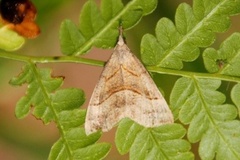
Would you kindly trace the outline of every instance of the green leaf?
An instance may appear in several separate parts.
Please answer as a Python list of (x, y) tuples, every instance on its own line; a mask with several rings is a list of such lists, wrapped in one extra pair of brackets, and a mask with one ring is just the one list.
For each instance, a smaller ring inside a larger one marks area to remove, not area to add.
[(232, 100), (238, 108), (238, 112), (240, 117), (240, 84), (239, 83), (235, 85), (231, 91), (231, 96)]
[[(146, 34), (143, 38), (141, 44), (141, 55), (144, 63), (153, 67), (149, 67), (152, 71), (171, 74), (184, 76), (189, 78), (181, 78), (176, 82), (170, 97), (170, 102), (174, 117), (187, 126), (182, 126), (178, 124), (163, 125), (155, 128), (145, 128), (126, 118), (119, 123), (115, 139), (118, 151), (122, 154), (129, 153), (131, 159), (174, 159), (179, 160), (194, 159), (194, 155), (190, 152), (191, 146), (185, 138), (186, 131), (188, 140), (192, 143), (199, 142), (199, 157), (204, 160), (215, 159), (240, 159), (240, 121), (236, 120), (237, 110), (234, 105), (225, 103), (226, 96), (217, 91), (221, 85), (221, 77), (224, 80), (232, 78), (232, 82), (238, 82), (239, 78), (231, 76), (240, 76), (237, 71), (239, 58), (239, 33), (235, 33), (223, 42), (219, 50), (209, 48), (203, 52), (203, 57), (206, 69), (212, 73), (202, 73), (182, 71), (175, 71), (184, 68), (184, 62), (191, 62), (199, 58), (201, 48), (208, 47), (215, 41), (215, 32), (225, 32), (230, 26), (229, 17), (240, 12), (240, 0), (193, 0), (193, 7), (183, 2), (178, 8), (174, 22), (166, 18), (160, 19), (156, 26), (156, 35)], [(104, 159), (110, 149), (110, 144), (102, 143), (95, 143), (102, 137), (100, 132), (86, 136), (83, 126), (85, 119), (86, 111), (78, 108), (85, 102), (85, 96), (83, 91), (78, 89), (58, 89), (62, 84), (62, 78), (52, 78), (50, 69), (39, 69), (29, 60), (22, 73), (9, 82), (13, 85), (28, 85), (26, 95), (17, 103), (16, 114), (17, 118), (23, 118), (32, 110), (33, 115), (45, 123), (54, 122), (59, 130), (60, 138), (53, 146), (49, 155), (49, 160), (64, 159)], [(124, 30), (132, 28), (140, 21), (142, 17), (152, 12), (157, 7), (157, 0), (132, 0), (124, 5), (121, 0), (102, 0), (100, 9), (94, 0), (88, 0), (83, 7), (81, 12), (78, 26), (68, 19), (63, 22), (60, 29), (60, 39), (62, 52), (66, 55), (77, 55), (85, 53), (93, 47), (109, 48), (114, 46), (117, 40), (119, 24), (122, 24)], [(239, 100), (240, 88), (238, 83), (231, 91), (231, 98), (234, 104), (239, 108), (240, 104)], [(171, 68), (166, 69), (160, 67)], [(217, 75), (222, 74), (227, 76)]]
[(17, 77), (14, 78), (9, 82), (13, 85), (21, 85), (25, 83), (29, 83), (28, 88), (26, 95), (19, 100), (16, 107), (15, 113), (18, 118), (23, 118), (28, 115), (32, 106), (34, 106), (33, 115), (43, 120), (44, 123), (48, 123), (53, 120), (57, 120), (55, 119), (59, 117), (54, 117), (54, 113), (58, 113), (65, 110), (69, 110), (77, 108), (85, 102), (85, 97), (83, 91), (76, 89), (66, 89), (54, 91), (61, 86), (62, 82), (62, 78), (52, 78), (50, 69), (38, 69), (35, 65), (29, 64), (24, 67), (22, 73)]
[[(112, 48), (116, 43), (118, 34), (118, 30), (120, 23), (125, 30), (126, 30), (132, 27), (138, 23), (142, 17), (152, 12), (156, 8), (157, 4), (157, 0), (133, 0), (126, 4), (124, 7), (121, 0), (102, 0), (101, 5), (101, 11), (97, 6), (94, 0), (88, 0), (84, 5), (80, 14), (79, 25), (79, 32), (76, 36), (74, 33), (78, 30), (68, 31), (75, 27), (70, 26), (66, 27), (67, 25), (63, 23), (62, 27), (60, 29), (60, 41), (62, 52), (66, 55), (77, 55), (86, 53), (91, 47), (95, 46), (101, 48)], [(84, 40), (74, 42), (75, 37), (82, 37), (80, 38)], [(74, 34), (74, 36), (70, 36), (69, 32)], [(73, 22), (67, 22), (71, 24)], [(72, 40), (71, 37), (74, 37)]]
[(102, 144), (98, 144), (92, 145), (86, 148), (80, 149), (79, 149), (74, 153), (74, 157), (72, 158), (77, 159), (85, 160), (94, 159), (102, 159), (106, 156), (109, 151), (111, 147), (111, 145), (106, 143), (100, 143)]
[[(229, 17), (234, 14), (239, 13), (239, 9), (240, 1), (238, 0), (237, 1), (231, 0), (227, 1), (215, 0), (214, 2), (205, 0), (194, 0), (192, 9), (188, 4), (183, 3), (178, 6), (175, 18), (175, 24), (168, 19), (164, 18), (160, 19), (156, 27), (156, 39), (152, 36), (148, 35), (143, 37), (141, 45), (141, 56), (146, 65), (153, 65), (166, 68), (179, 69), (183, 69), (183, 62), (191, 62), (198, 58), (200, 52), (198, 47), (205, 47), (209, 46), (214, 42), (215, 38), (215, 32), (223, 32), (228, 29), (230, 24)], [(152, 57), (162, 57), (156, 62), (151, 62)], [(155, 42), (154, 46), (159, 46), (157, 47), (149, 47), (149, 41)]]
[(85, 39), (81, 33), (79, 31), (77, 27), (73, 22), (69, 20), (64, 20), (66, 21), (63, 21), (60, 27), (60, 37), (61, 49), (63, 53), (63, 54), (68, 55), (73, 55), (77, 48), (84, 44), (85, 40)]
[(90, 158), (100, 159), (104, 158), (109, 151), (110, 149), (110, 145), (105, 143), (102, 143), (94, 144), (100, 137), (100, 133), (91, 134), (90, 136), (86, 136), (85, 132), (83, 128), (75, 127), (77, 128), (72, 128), (67, 130), (64, 134), (63, 137), (65, 138), (60, 138), (53, 146), (52, 148), (48, 159), (51, 160), (72, 159), (86, 159)]
[(101, 5), (101, 13), (104, 20), (105, 21), (110, 21), (112, 18), (113, 17), (117, 15), (123, 8), (124, 7), (122, 1), (120, 0), (102, 0)]
[(219, 50), (216, 50), (212, 48), (207, 48), (204, 52), (203, 54), (204, 64), (208, 72), (234, 76), (240, 76), (239, 67), (240, 69), (240, 62), (239, 64), (240, 58), (240, 33), (234, 33), (222, 43)]
[(181, 138), (183, 138), (186, 132), (186, 131), (180, 124), (163, 125), (159, 127), (153, 128), (144, 128), (128, 119), (125, 119), (120, 122), (116, 135), (116, 143), (117, 147), (121, 154), (125, 154), (130, 150), (130, 159), (136, 159), (140, 160), (149, 159), (192, 159), (194, 158), (193, 154), (189, 151), (191, 147), (189, 143)]
[(64, 128), (66, 130), (73, 128), (78, 127), (84, 124), (85, 120), (86, 112), (85, 110), (73, 109), (75, 110), (69, 110), (61, 111), (59, 114), (59, 122)]
[(181, 139), (184, 135), (185, 134), (185, 130), (182, 126), (175, 124), (171, 125), (162, 126), (154, 129), (145, 129), (141, 132), (138, 134), (130, 151), (130, 159), (137, 159), (141, 160), (148, 159), (194, 159), (194, 158), (193, 154), (189, 152), (190, 148), (191, 148), (190, 144), (186, 141)]
[(24, 118), (30, 112), (30, 108), (31, 106), (35, 106), (34, 110), (33, 111), (34, 115), (38, 118), (40, 118), (45, 122), (43, 123), (47, 123), (54, 119), (53, 114), (52, 105), (50, 101), (50, 94), (55, 90), (61, 86), (62, 82), (62, 78), (52, 78), (51, 75), (51, 71), (48, 69), (37, 69), (35, 65), (31, 64), (24, 66), (22, 73), (17, 77), (13, 78), (10, 82), (10, 84), (15, 85), (21, 85), (25, 83), (29, 83), (28, 89), (25, 96), (20, 99), (17, 104), (16, 108), (15, 113), (18, 118)]
[(139, 22), (143, 14), (142, 8), (134, 8), (136, 7), (132, 8), (131, 9), (128, 13), (123, 15), (120, 20), (122, 24), (123, 28), (128, 29), (132, 27)]
[[(49, 160), (74, 159), (82, 159), (93, 158), (100, 159), (104, 158), (109, 151), (110, 149), (110, 145), (105, 143), (96, 143), (96, 141), (100, 138), (101, 134), (99, 132), (86, 136), (85, 131), (81, 126), (82, 126), (85, 120), (85, 116), (86, 114), (85, 110), (74, 109), (74, 110), (65, 111), (61, 111), (58, 115), (58, 119), (57, 123), (61, 126), (60, 130), (62, 130), (62, 134), (60, 138), (52, 147), (51, 151), (49, 155)], [(79, 156), (82, 155), (81, 157)]]
[(67, 140), (69, 147), (70, 145), (72, 150), (78, 150), (76, 149), (87, 147), (89, 145), (95, 143), (100, 137), (102, 135), (98, 133), (94, 134), (90, 135), (92, 136), (86, 136), (84, 129), (79, 127), (75, 127), (77, 128), (72, 128), (68, 130), (67, 131), (65, 134), (66, 142)]
[[(194, 0), (193, 7), (194, 14), (196, 18), (200, 20), (200, 19), (204, 19), (205, 20), (203, 22), (205, 23), (212, 27), (212, 29), (218, 29), (216, 30), (222, 29), (221, 25), (225, 25), (230, 23), (229, 18), (228, 20), (227, 15), (233, 15), (239, 13), (240, 9), (239, 5), (238, 5), (240, 2), (239, 0), (231, 0), (227, 1), (223, 0), (215, 0), (210, 2), (206, 0)], [(218, 23), (222, 21), (215, 21), (213, 20), (216, 16), (221, 17), (224, 23)], [(205, 19), (203, 18), (207, 16), (208, 15), (212, 15), (209, 19)], [(218, 14), (212, 14), (216, 12), (218, 12)]]
[(18, 49), (25, 43), (25, 39), (21, 36), (19, 35), (15, 32), (7, 28), (7, 26), (1, 26), (0, 29), (0, 48), (7, 51), (13, 51)]
[(80, 30), (86, 39), (90, 39), (92, 37), (103, 27), (105, 22), (104, 21), (102, 17), (95, 1), (91, 0), (88, 0), (84, 5), (81, 12), (79, 22), (80, 25), (79, 26)]
[(67, 160), (69, 155), (67, 154), (69, 154), (67, 148), (64, 144), (63, 140), (58, 140), (52, 147), (51, 151), (48, 158), (50, 160), (58, 160), (65, 159)]
[[(198, 153), (202, 155), (202, 159), (214, 159), (215, 157), (215, 153), (219, 145), (219, 141), (218, 134), (212, 129), (211, 129), (206, 132), (206, 133), (203, 137), (200, 143), (201, 146), (208, 146), (208, 148), (200, 147), (199, 151), (200, 152)], [(212, 143), (209, 143), (210, 142)]]
[(85, 96), (84, 92), (79, 92), (79, 89), (72, 88), (70, 89), (64, 89), (56, 91), (51, 98), (52, 98), (53, 107), (57, 110), (56, 111), (60, 112), (64, 110), (72, 110), (79, 107), (80, 106), (85, 102)]
[[(240, 136), (236, 136), (230, 131), (228, 131), (224, 128), (228, 125), (231, 126), (233, 123), (235, 126), (235, 119), (237, 115), (236, 107), (230, 104), (223, 104), (225, 101), (225, 95), (215, 90), (217, 90), (221, 84), (220, 80), (203, 79), (193, 78), (179, 78), (175, 84), (170, 97), (170, 103), (173, 110), (179, 110), (179, 120), (185, 124), (189, 124), (188, 133), (188, 138), (190, 142), (194, 143), (200, 141), (199, 152), (201, 159), (213, 159), (216, 153), (216, 157), (223, 157), (219, 159), (240, 159), (240, 154), (239, 150), (234, 141), (240, 141)], [(225, 150), (222, 150), (220, 146), (225, 146), (229, 147), (227, 155)], [(236, 139), (232, 141), (228, 139)]]
[(218, 128), (213, 128), (209, 129), (203, 137), (201, 143), (200, 141), (199, 150), (199, 155), (200, 153), (202, 159), (214, 159), (215, 154), (217, 151), (216, 159), (219, 160), (231, 159), (232, 160), (238, 160), (240, 157), (240, 145), (239, 147), (240, 139), (240, 122), (236, 120), (228, 122), (224, 122), (218, 125)]
[(40, 118), (44, 123), (49, 123), (50, 121), (54, 121), (58, 128), (60, 133), (60, 137), (58, 141), (54, 144), (49, 155), (49, 160), (72, 159), (79, 159), (79, 155), (85, 155), (84, 159), (85, 158), (93, 158), (100, 159), (104, 158), (110, 149), (110, 144), (100, 143), (96, 144), (96, 141), (100, 138), (101, 134), (98, 132), (89, 136), (86, 135), (84, 130), (82, 126), (83, 126), (85, 120), (86, 110), (80, 110), (79, 108), (85, 101), (85, 96), (83, 91), (79, 89), (69, 88), (71, 89), (59, 89), (62, 83), (62, 78), (52, 78), (50, 69), (41, 69), (37, 68), (34, 64), (30, 63), (24, 67), (22, 73), (17, 77), (14, 78), (9, 82), (13, 85), (21, 85), (25, 83), (29, 85), (25, 96), (21, 98), (17, 104), (16, 111), (16, 116), (19, 118), (24, 118), (30, 111), (30, 107), (34, 107), (33, 114), (36, 118)]
[(157, 40), (154, 36), (150, 34), (147, 34), (143, 36), (141, 43), (141, 53), (145, 53), (148, 52), (148, 54), (142, 54), (141, 57), (143, 61), (144, 64), (147, 64), (152, 66), (157, 65), (160, 60), (164, 58), (162, 54), (158, 54), (162, 52), (163, 52), (163, 48), (160, 46), (159, 45)]
[(135, 138), (139, 132), (144, 128), (141, 126), (129, 119), (124, 119), (122, 120), (121, 120), (118, 126), (116, 134), (115, 141), (117, 148), (120, 154), (126, 154), (130, 149), (135, 139)]

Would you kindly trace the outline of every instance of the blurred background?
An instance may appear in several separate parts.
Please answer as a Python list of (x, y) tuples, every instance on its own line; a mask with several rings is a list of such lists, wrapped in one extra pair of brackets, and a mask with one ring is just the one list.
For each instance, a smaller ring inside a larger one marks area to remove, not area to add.
[[(0, 159), (9, 160), (46, 160), (52, 145), (54, 144), (59, 137), (58, 131), (54, 123), (45, 126), (41, 121), (36, 119), (30, 114), (26, 118), (19, 120), (15, 118), (14, 111), (17, 101), (25, 94), (26, 86), (18, 87), (13, 87), (8, 84), (9, 80), (20, 73), (23, 63), (8, 60), (4, 59), (0, 59), (0, 129)], [(32, 0), (38, 10), (37, 22), (41, 29), (41, 33), (38, 38), (31, 40), (27, 40), (24, 46), (15, 53), (20, 54), (38, 56), (61, 56), (59, 41), (59, 30), (61, 22), (65, 19), (70, 19), (78, 25), (79, 14), (82, 6), (87, 0), (70, 0), (66, 1), (62, 0)], [(94, 87), (98, 80), (102, 67), (91, 66), (87, 65), (64, 63), (66, 64), (54, 63), (50, 64), (39, 64), (40, 67), (50, 67), (53, 71), (53, 75), (65, 77), (63, 88), (74, 87), (84, 89), (87, 99), (83, 107), (86, 107)], [(147, 33), (155, 34), (154, 32), (157, 21), (162, 17), (167, 17), (174, 20), (175, 10), (180, 3), (185, 2), (192, 5), (192, 0), (159, 0), (158, 8), (153, 13), (143, 18), (141, 22), (135, 27), (125, 33), (128, 45), (135, 54), (139, 54), (141, 37)], [(167, 102), (169, 99), (169, 95), (175, 81), (178, 77), (153, 74), (154, 78), (165, 94)], [(123, 156), (119, 155), (115, 147), (114, 138), (115, 129), (103, 135), (101, 141), (113, 143), (113, 147), (106, 160), (115, 159), (121, 160), (128, 159), (128, 155)], [(106, 50), (94, 48), (84, 57), (106, 61), (112, 53), (112, 49)], [(218, 47), (221, 42), (234, 31), (239, 31), (239, 16), (232, 18), (232, 27), (225, 34), (217, 34), (217, 39), (213, 46)], [(185, 68), (189, 70), (205, 71), (200, 58), (198, 58), (199, 65), (186, 64)], [(124, 0), (124, 4), (129, 1)], [(193, 146), (193, 150), (197, 149)]]

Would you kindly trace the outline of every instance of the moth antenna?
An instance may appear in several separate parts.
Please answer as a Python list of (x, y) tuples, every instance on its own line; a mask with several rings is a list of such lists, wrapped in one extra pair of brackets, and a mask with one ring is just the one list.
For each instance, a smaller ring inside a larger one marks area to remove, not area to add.
[(125, 42), (123, 36), (123, 28), (121, 24), (120, 23), (119, 30), (119, 34), (118, 45), (122, 45), (126, 43)]

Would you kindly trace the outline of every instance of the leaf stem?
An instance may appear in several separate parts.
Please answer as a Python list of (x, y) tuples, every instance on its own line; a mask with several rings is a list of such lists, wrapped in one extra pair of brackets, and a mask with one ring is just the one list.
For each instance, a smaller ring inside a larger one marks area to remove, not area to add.
[[(38, 57), (22, 55), (14, 53), (2, 51), (0, 51), (0, 58), (2, 58), (19, 61), (27, 63), (30, 61), (34, 63), (77, 63), (90, 65), (103, 67), (105, 63), (105, 62), (99, 60), (95, 60), (91, 59), (78, 57), (72, 56), (57, 56), (53, 57), (45, 56)], [(191, 78), (195, 77), (196, 78), (215, 79), (217, 79), (232, 82), (236, 82), (240, 83), (240, 77), (236, 77), (232, 76), (218, 74), (208, 73), (202, 73), (186, 71), (181, 70), (177, 70), (162, 68), (154, 66), (146, 66), (147, 70), (151, 72), (170, 75), (186, 77)]]
[[(44, 98), (45, 103), (47, 104), (54, 116), (55, 122), (57, 125), (62, 136), (61, 136), (63, 140), (64, 142), (65, 140), (65, 144), (68, 144), (66, 138), (65, 138), (66, 136), (64, 132), (63, 126), (60, 124), (58, 123), (60, 122), (59, 117), (57, 113), (56, 109), (54, 109), (52, 101), (48, 92), (45, 86), (44, 86), (42, 78), (34, 63), (30, 62), (29, 61), (29, 65), (30, 65), (34, 75), (36, 78), (36, 83), (38, 84), (39, 88), (41, 91)], [(72, 154), (71, 155), (71, 150), (69, 146), (69, 145), (65, 145), (66, 147), (67, 152), (68, 152), (70, 158)]]
[(85, 58), (70, 56), (56, 56), (52, 57), (48, 56), (43, 56), (39, 57), (33, 56), (28, 56), (14, 53), (2, 51), (0, 51), (0, 58), (11, 59), (9, 60), (14, 60), (27, 63), (30, 61), (34, 63), (78, 63), (90, 65), (99, 66), (104, 66), (104, 62), (102, 61)]
[(157, 67), (153, 66), (149, 66), (147, 67), (146, 67), (148, 71), (158, 73), (172, 75), (186, 77), (191, 78), (195, 77), (195, 78), (212, 79), (217, 79), (225, 81), (236, 82), (240, 83), (240, 77), (237, 77), (225, 75), (210, 73), (205, 73), (193, 72), (189, 71), (177, 70), (162, 68)]

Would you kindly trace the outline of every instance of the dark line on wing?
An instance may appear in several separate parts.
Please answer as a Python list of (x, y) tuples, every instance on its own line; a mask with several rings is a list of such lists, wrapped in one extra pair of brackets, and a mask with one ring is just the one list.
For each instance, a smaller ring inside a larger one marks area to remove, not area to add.
[[(105, 98), (105, 99), (100, 102), (96, 104), (93, 105), (101, 105), (103, 103), (110, 97), (114, 94), (121, 91), (128, 90), (140, 95), (142, 95), (141, 92), (138, 91), (138, 90), (131, 88), (133, 87), (127, 86), (121, 86), (123, 87), (118, 87), (114, 90), (110, 93), (112, 94), (109, 94), (109, 96)], [(143, 96), (150, 100), (154, 100), (159, 99), (157, 97), (151, 98), (148, 96), (149, 97)]]
[[(139, 75), (134, 73), (132, 70), (130, 70), (125, 67), (123, 66), (125, 65), (120, 65), (120, 68), (121, 68), (131, 74), (132, 76), (139, 77)], [(107, 81), (114, 77), (117, 73), (117, 71), (118, 73), (120, 69), (118, 69), (117, 69), (113, 74), (108, 77), (106, 77), (106, 81)], [(141, 74), (142, 74), (142, 73), (141, 72)]]
[(107, 81), (114, 77), (119, 70), (118, 68), (113, 74), (108, 77), (107, 76), (105, 80)]
[(134, 73), (133, 71), (129, 70), (129, 69), (124, 67), (124, 66), (121, 65), (121, 69), (122, 68), (132, 75), (138, 77), (139, 77), (139, 75)]

